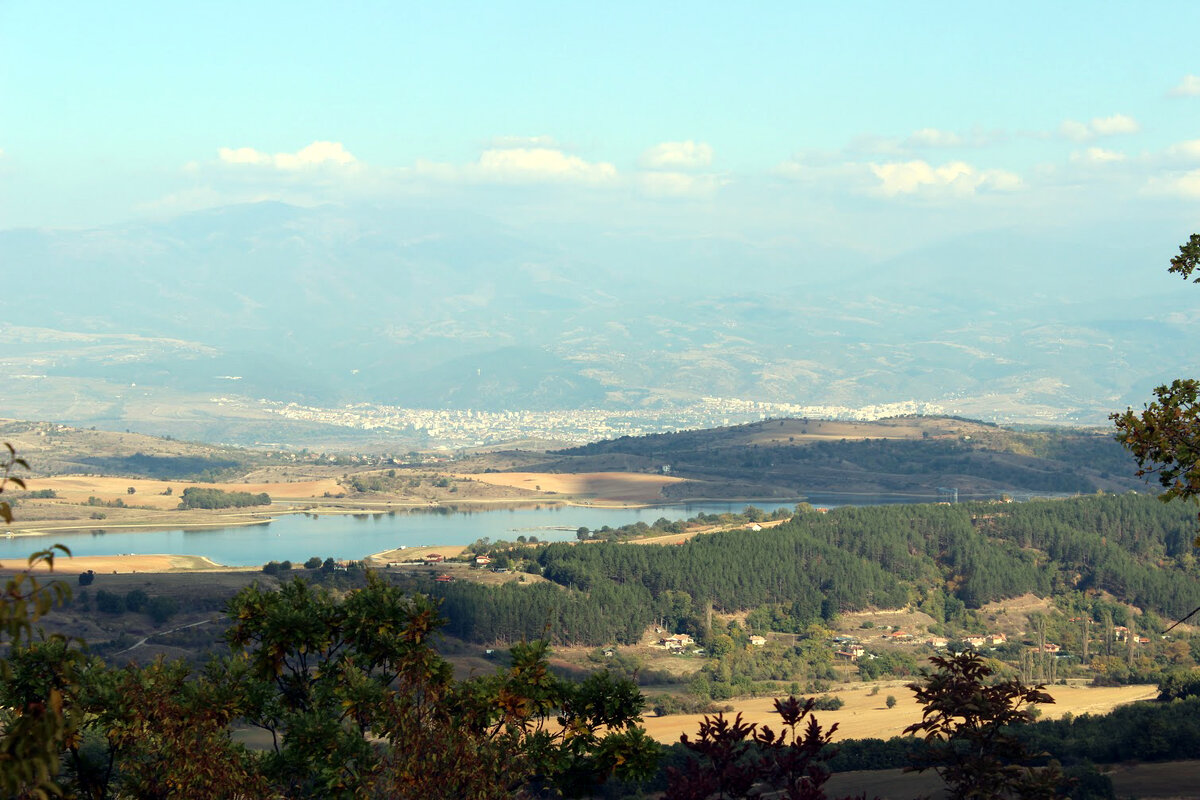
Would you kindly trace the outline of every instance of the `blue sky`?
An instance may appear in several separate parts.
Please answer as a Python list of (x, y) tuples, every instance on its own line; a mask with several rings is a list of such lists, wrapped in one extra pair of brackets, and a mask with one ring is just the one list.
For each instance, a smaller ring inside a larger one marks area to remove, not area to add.
[(1095, 227), (1146, 220), (1174, 241), (1200, 226), (1200, 15), (1200, 4), (1030, 3), (989, 4), (939, 3), (760, 3), (737, 8), (727, 3), (154, 3), (54, 4), (0, 1), (0, 228), (92, 226), (267, 198), (302, 204), (430, 204), (490, 215), (518, 225), (532, 221), (604, 231), (649, 229), (681, 236), (811, 237), (818, 245), (853, 246), (876, 258), (956, 233), (1000, 227)]

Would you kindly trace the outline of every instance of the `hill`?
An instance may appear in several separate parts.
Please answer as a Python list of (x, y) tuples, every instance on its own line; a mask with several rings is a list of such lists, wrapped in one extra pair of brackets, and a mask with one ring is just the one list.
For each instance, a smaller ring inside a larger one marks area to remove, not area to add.
[(0, 420), (0, 440), (11, 444), (30, 465), (33, 476), (76, 473), (103, 474), (162, 479), (197, 480), (226, 479), (240, 475), (257, 466), (274, 460), (272, 456), (262, 451), (183, 441), (129, 432), (121, 433), (92, 429), (85, 429), (47, 422)]
[(733, 427), (617, 439), (556, 451), (537, 464), (523, 464), (523, 470), (553, 472), (658, 471), (689, 479), (663, 488), (663, 497), (676, 500), (700, 497), (790, 497), (818, 495), (882, 494), (921, 499), (939, 499), (939, 488), (957, 489), (959, 498), (1015, 493), (1083, 493), (1136, 490), (1146, 485), (1132, 476), (1136, 467), (1107, 431), (1078, 429), (1012, 430), (985, 423), (947, 417), (906, 417), (870, 422), (835, 422), (801, 419), (771, 420)]
[[(356, 403), (484, 410), (636, 409), (716, 398), (854, 408), (904, 401), (939, 405), (948, 412), (1005, 421), (1099, 422), (1111, 410), (1141, 399), (1149, 386), (1191, 368), (1186, 349), (1161, 347), (1163, 341), (1194, 341), (1199, 321), (1185, 297), (1153, 283), (1127, 279), (1133, 266), (1159, 262), (1141, 230), (1117, 251), (1082, 242), (998, 232), (877, 264), (864, 264), (861, 253), (817, 253), (794, 242), (680, 249), (676, 240), (647, 254), (644, 243), (605, 237), (548, 246), (543, 232), (514, 228), (472, 216), (424, 208), (304, 208), (261, 202), (198, 212), (171, 219), (88, 230), (0, 230), (0, 262), (36, 279), (10, 283), (0, 301), (6, 414), (118, 429), (130, 428), (232, 442), (252, 422), (260, 442), (334, 431), (273, 420), (279, 432), (264, 433), (258, 399), (334, 408)], [(1067, 263), (1087, 264), (1088, 279), (1064, 278)]]

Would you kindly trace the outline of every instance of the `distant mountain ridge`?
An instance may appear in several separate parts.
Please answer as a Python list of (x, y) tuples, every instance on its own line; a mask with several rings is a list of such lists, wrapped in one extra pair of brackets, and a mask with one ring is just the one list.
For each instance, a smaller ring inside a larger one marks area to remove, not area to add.
[[(0, 338), (8, 356), (0, 369), (8, 390), (19, 397), (88, 391), (98, 400), (129, 384), (200, 397), (225, 394), (328, 405), (357, 402), (492, 410), (635, 406), (717, 396), (792, 403), (857, 405), (904, 400), (941, 403), (954, 412), (982, 418), (1097, 423), (1110, 411), (1141, 400), (1147, 386), (1196, 368), (1192, 355), (1168, 344), (1199, 337), (1200, 317), (1183, 296), (1148, 287), (1140, 301), (1137, 279), (1118, 285), (1113, 278), (1143, 260), (1138, 252), (1089, 251), (1071, 239), (1024, 238), (1002, 231), (832, 275), (797, 243), (715, 244), (713, 251), (659, 246), (660, 268), (618, 258), (621, 241), (570, 246), (562, 239), (507, 227), (482, 218), (422, 209), (302, 208), (265, 202), (192, 213), (172, 220), (77, 231), (0, 230), (0, 259), (15, 276), (0, 297)], [(134, 410), (110, 401), (102, 413), (76, 406), (64, 421), (121, 420), (138, 425)], [(28, 384), (30, 375), (54, 379), (56, 389)], [(1074, 254), (1081, 267), (1054, 267)], [(32, 329), (67, 334), (37, 338)], [(961, 264), (948, 267), (957, 246)]]

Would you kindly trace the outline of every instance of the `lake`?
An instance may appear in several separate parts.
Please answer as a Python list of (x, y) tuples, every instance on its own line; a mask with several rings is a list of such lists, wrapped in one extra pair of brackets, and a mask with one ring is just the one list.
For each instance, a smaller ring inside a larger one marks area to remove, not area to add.
[[(354, 559), (402, 546), (469, 544), (480, 538), (515, 540), (520, 535), (546, 541), (573, 540), (579, 527), (598, 529), (605, 525), (615, 528), (640, 521), (650, 524), (663, 517), (673, 521), (700, 515), (743, 511), (746, 502), (707, 502), (623, 509), (559, 506), (479, 511), (437, 511), (425, 509), (376, 514), (285, 515), (261, 525), (196, 530), (94, 531), (62, 532), (47, 536), (0, 538), (0, 558), (25, 558), (33, 551), (57, 542), (66, 545), (76, 555), (162, 554), (203, 556), (226, 566), (255, 566), (271, 560), (301, 562), (312, 556)], [(769, 513), (778, 508), (794, 508), (795, 502), (753, 504)]]

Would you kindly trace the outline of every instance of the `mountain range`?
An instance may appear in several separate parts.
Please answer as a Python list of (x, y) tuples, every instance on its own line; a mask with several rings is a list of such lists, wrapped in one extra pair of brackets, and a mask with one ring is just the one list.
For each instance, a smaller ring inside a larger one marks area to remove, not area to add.
[[(0, 259), (7, 277), (0, 298), (0, 371), (14, 416), (172, 433), (170, 408), (198, 408), (217, 395), (325, 405), (376, 403), (420, 408), (501, 409), (639, 408), (713, 397), (853, 407), (906, 400), (939, 403), (946, 412), (999, 421), (1100, 423), (1109, 411), (1141, 403), (1151, 386), (1195, 369), (1193, 349), (1179, 346), (1200, 336), (1200, 316), (1186, 289), (1160, 280), (1165, 255), (1136, 244), (1116, 248), (1078, 232), (1031, 234), (1000, 230), (949, 241), (880, 262), (828, 250), (807, 251), (803, 242), (632, 242), (630, 236), (516, 229), (485, 218), (421, 208), (302, 207), (262, 202), (90, 230), (0, 230)], [(206, 407), (212, 436), (221, 436), (221, 412)]]

